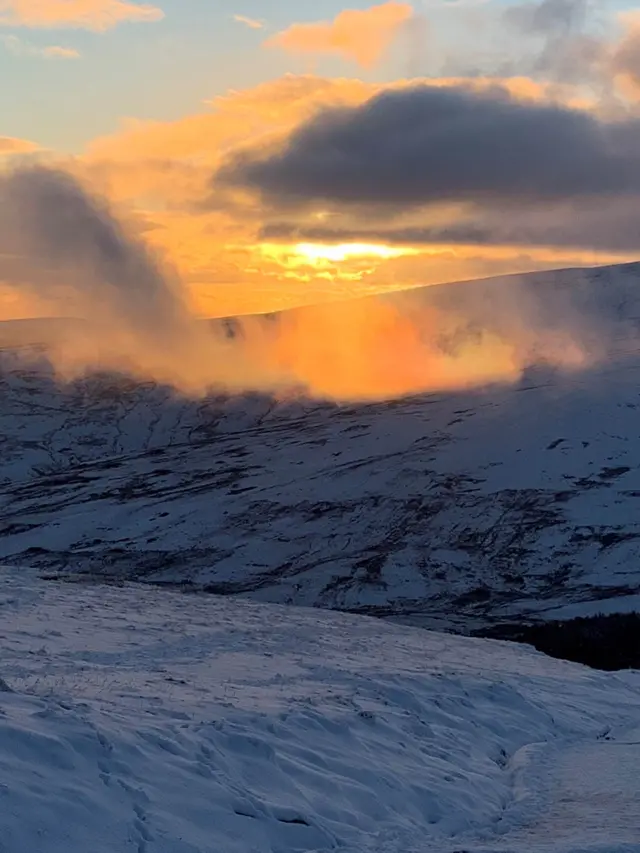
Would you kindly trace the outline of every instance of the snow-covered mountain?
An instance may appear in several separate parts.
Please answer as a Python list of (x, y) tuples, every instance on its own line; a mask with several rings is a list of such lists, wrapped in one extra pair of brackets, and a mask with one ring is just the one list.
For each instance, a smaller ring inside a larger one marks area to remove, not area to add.
[[(261, 601), (324, 606), (467, 630), (516, 617), (632, 606), (640, 589), (640, 265), (523, 276), (517, 280), (518, 321), (525, 328), (570, 328), (594, 357), (590, 365), (569, 372), (544, 365), (544, 352), (517, 383), (463, 391), (438, 392), (371, 404), (339, 405), (299, 399), (282, 404), (260, 394), (189, 400), (163, 387), (122, 377), (95, 376), (67, 385), (58, 384), (40, 365), (23, 362), (9, 346), (3, 353), (0, 479), (0, 558), (13, 564), (175, 584), (192, 583), (218, 593), (248, 595)], [(464, 305), (470, 328), (496, 330), (513, 321), (514, 280), (502, 279), (430, 288), (393, 298), (453, 308)]]
[(8, 853), (329, 853), (638, 853), (640, 816), (638, 721), (640, 673), (607, 674), (546, 657), (520, 645), (445, 635), (357, 616), (185, 594), (145, 587), (45, 583), (25, 568), (0, 568), (0, 604), (3, 613), (0, 712), (0, 848)]

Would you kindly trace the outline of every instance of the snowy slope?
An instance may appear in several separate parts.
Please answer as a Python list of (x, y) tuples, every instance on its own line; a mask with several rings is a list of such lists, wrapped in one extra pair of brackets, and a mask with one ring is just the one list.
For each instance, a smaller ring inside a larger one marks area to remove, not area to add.
[(7, 853), (285, 853), (338, 850), (348, 853), (437, 853), (496, 851), (503, 853), (636, 853), (640, 850), (638, 789), (640, 674), (605, 674), (545, 657), (522, 646), (438, 634), (351, 615), (282, 607), (126, 585), (59, 584), (38, 580), (29, 569), (1, 569), (2, 676), (11, 691), (0, 694), (0, 848)]
[[(189, 401), (167, 389), (129, 379), (99, 376), (61, 387), (38, 365), (26, 366), (8, 349), (0, 382), (0, 559), (59, 572), (89, 572), (133, 579), (202, 585), (213, 592), (248, 595), (263, 601), (325, 606), (466, 629), (565, 606), (623, 608), (640, 593), (640, 309), (638, 264), (621, 267), (534, 275), (517, 280), (518, 304), (527, 307), (522, 321), (532, 325), (572, 324), (599, 350), (597, 362), (583, 371), (563, 373), (534, 368), (517, 385), (425, 395), (367, 405), (337, 405), (300, 400), (282, 405), (259, 395)], [(506, 316), (501, 309), (513, 296), (513, 282), (505, 279), (430, 288), (393, 298), (463, 305), (481, 328), (499, 328)]]

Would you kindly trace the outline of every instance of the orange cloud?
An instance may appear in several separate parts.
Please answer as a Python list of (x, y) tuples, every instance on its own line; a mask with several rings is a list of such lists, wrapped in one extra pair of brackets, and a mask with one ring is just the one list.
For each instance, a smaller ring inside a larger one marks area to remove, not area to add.
[(201, 200), (213, 172), (229, 152), (240, 146), (261, 147), (277, 144), (298, 125), (324, 107), (356, 106), (385, 88), (400, 88), (421, 82), (436, 86), (454, 86), (463, 83), (479, 90), (500, 86), (522, 100), (560, 102), (576, 106), (590, 106), (575, 88), (537, 82), (525, 77), (501, 78), (479, 77), (467, 81), (460, 78), (438, 78), (426, 80), (401, 80), (391, 84), (375, 84), (352, 78), (327, 78), (309, 74), (299, 75), (289, 74), (245, 90), (231, 91), (208, 102), (206, 110), (171, 121), (143, 121), (127, 118), (116, 132), (96, 139), (86, 148), (81, 165), (111, 198), (153, 208), (164, 207), (174, 208)]
[[(118, 205), (118, 215), (131, 217), (132, 210), (146, 242), (172, 263), (188, 286), (198, 312), (210, 316), (263, 311), (447, 281), (518, 271), (618, 260), (613, 254), (513, 246), (421, 246), (412, 257), (380, 257), (314, 258), (296, 251), (294, 239), (276, 249), (258, 236), (269, 215), (254, 201), (233, 207), (223, 198), (213, 200), (213, 208), (203, 212), (197, 204), (210, 192), (210, 178), (228, 153), (240, 146), (263, 147), (280, 144), (294, 128), (324, 107), (358, 105), (387, 86), (350, 79), (330, 79), (312, 75), (288, 75), (246, 90), (234, 91), (210, 101), (202, 112), (167, 122), (127, 120), (116, 133), (93, 140), (75, 166), (84, 178)], [(504, 87), (523, 100), (581, 104), (582, 93), (572, 88), (535, 82), (524, 76), (504, 79), (494, 78), (442, 78), (427, 81), (434, 87), (465, 84), (477, 88)], [(299, 226), (335, 225), (331, 212), (313, 211), (309, 221)], [(445, 209), (443, 225), (466, 212)], [(418, 227), (422, 222), (401, 221), (394, 226)], [(416, 80), (391, 83), (393, 88), (415, 84)]]
[(608, 57), (608, 65), (615, 87), (625, 96), (633, 101), (637, 100), (640, 93), (640, 11), (634, 10), (619, 15), (619, 21), (622, 27), (622, 35), (618, 41), (609, 46)]
[[(588, 352), (583, 345), (579, 317), (568, 317), (564, 327), (538, 316), (534, 291), (520, 290), (515, 282), (488, 311), (486, 298), (469, 298), (469, 289), (420, 293), (417, 298), (404, 294), (393, 300), (352, 300), (329, 306), (318, 305), (271, 320), (249, 316), (238, 322), (240, 334), (232, 337), (199, 321), (181, 282), (115, 214), (106, 201), (94, 195), (63, 171), (41, 167), (16, 171), (0, 179), (0, 271), (11, 274), (22, 284), (17, 292), (44, 305), (57, 303), (79, 322), (68, 324), (63, 335), (54, 335), (46, 352), (61, 378), (70, 378), (95, 370), (116, 370), (170, 384), (188, 394), (199, 395), (212, 390), (269, 392), (281, 395), (301, 394), (338, 400), (382, 399), (416, 392), (515, 381), (527, 366), (543, 362), (568, 369), (578, 368), (594, 357), (591, 339)], [(7, 296), (0, 285), (0, 305)], [(63, 222), (54, 213), (64, 211)]]
[(353, 61), (365, 68), (371, 68), (380, 61), (396, 36), (401, 25), (413, 17), (413, 8), (410, 4), (391, 1), (363, 10), (344, 10), (332, 21), (323, 21), (309, 24), (297, 23), (268, 39), (264, 44), (268, 47), (276, 47), (292, 53), (309, 54), (336, 54)]
[(11, 137), (6, 137), (0, 136), (0, 156), (7, 156), (11, 155), (32, 153), (40, 149), (36, 143), (27, 140)]
[(82, 167), (91, 172), (91, 178), (100, 182), (101, 189), (112, 198), (153, 207), (175, 207), (200, 200), (206, 192), (211, 175), (226, 153), (241, 144), (265, 145), (281, 138), (323, 106), (359, 104), (376, 91), (375, 87), (356, 80), (287, 75), (247, 90), (233, 91), (210, 102), (206, 111), (167, 122), (127, 120), (116, 133), (93, 140), (82, 159)]
[[(247, 90), (233, 91), (211, 101), (203, 112), (168, 122), (127, 120), (116, 133), (94, 140), (72, 167), (84, 180), (117, 203), (120, 217), (133, 208), (146, 240), (176, 266), (182, 278), (195, 290), (200, 310), (208, 314), (258, 311), (266, 306), (298, 304), (320, 298), (336, 298), (336, 284), (314, 266), (292, 271), (275, 258), (266, 258), (255, 248), (263, 221), (261, 210), (252, 203), (241, 210), (228, 209), (221, 198), (218, 210), (200, 211), (197, 204), (208, 194), (211, 177), (227, 152), (243, 144), (268, 145), (283, 137), (322, 106), (337, 106), (361, 103), (379, 88), (358, 80), (288, 75)], [(355, 292), (370, 292), (368, 286), (353, 282)], [(220, 299), (210, 290), (213, 282), (219, 287)], [(352, 286), (345, 276), (343, 284)]]
[(152, 5), (133, 3), (126, 0), (0, 0), (0, 24), (8, 26), (20, 26), (36, 28), (77, 28), (98, 31), (105, 31), (125, 22), (147, 22), (158, 21), (164, 17), (162, 10)]
[(58, 46), (50, 46), (43, 49), (42, 54), (44, 58), (59, 59), (77, 59), (81, 57), (81, 54), (75, 49)]
[(475, 92), (483, 92), (495, 89), (501, 89), (520, 101), (553, 104), (596, 112), (599, 106), (599, 100), (594, 94), (586, 92), (581, 87), (571, 84), (565, 84), (554, 81), (538, 80), (523, 75), (505, 77), (485, 75), (473, 77), (462, 77), (458, 76), (430, 78), (414, 78), (387, 84), (384, 88), (391, 89), (410, 87), (421, 84), (437, 87), (465, 87)]

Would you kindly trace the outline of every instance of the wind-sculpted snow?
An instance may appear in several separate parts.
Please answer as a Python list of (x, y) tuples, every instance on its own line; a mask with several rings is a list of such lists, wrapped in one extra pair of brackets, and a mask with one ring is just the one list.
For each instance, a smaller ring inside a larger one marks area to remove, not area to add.
[(5, 853), (212, 853), (288, 853), (339, 850), (349, 853), (572, 853), (578, 850), (637, 853), (638, 789), (637, 715), (640, 687), (638, 673), (608, 675), (546, 657), (522, 646), (434, 633), (355, 616), (183, 594), (125, 584), (121, 586), (45, 583), (27, 569), (0, 568), (3, 649), (0, 727), (0, 836)]
[[(7, 352), (1, 389), (0, 558), (61, 573), (85, 573), (174, 584), (194, 584), (216, 593), (249, 595), (260, 600), (339, 608), (467, 629), (572, 604), (592, 607), (595, 599), (623, 601), (640, 590), (640, 362), (633, 333), (637, 320), (636, 267), (618, 273), (596, 270), (575, 284), (582, 325), (591, 329), (602, 352), (590, 368), (566, 373), (537, 367), (516, 384), (455, 393), (430, 394), (366, 405), (338, 405), (299, 399), (279, 403), (258, 395), (188, 400), (166, 388), (121, 377), (96, 376), (61, 386), (36, 363), (29, 365)], [(487, 313), (504, 283), (464, 285)], [(540, 279), (549, 290), (567, 291), (573, 272)], [(452, 298), (445, 287), (429, 298)]]

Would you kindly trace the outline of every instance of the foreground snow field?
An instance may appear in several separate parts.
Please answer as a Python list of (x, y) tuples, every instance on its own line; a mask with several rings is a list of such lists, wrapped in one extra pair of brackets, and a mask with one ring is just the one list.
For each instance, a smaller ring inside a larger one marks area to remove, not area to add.
[(1, 675), (11, 692), (0, 693), (0, 849), (5, 853), (282, 853), (337, 850), (352, 853), (445, 853), (479, 851), (627, 853), (640, 850), (640, 732), (640, 673), (606, 674), (547, 658), (522, 646), (427, 632), (361, 617), (172, 592), (148, 587), (51, 583), (24, 569), (0, 570)]

